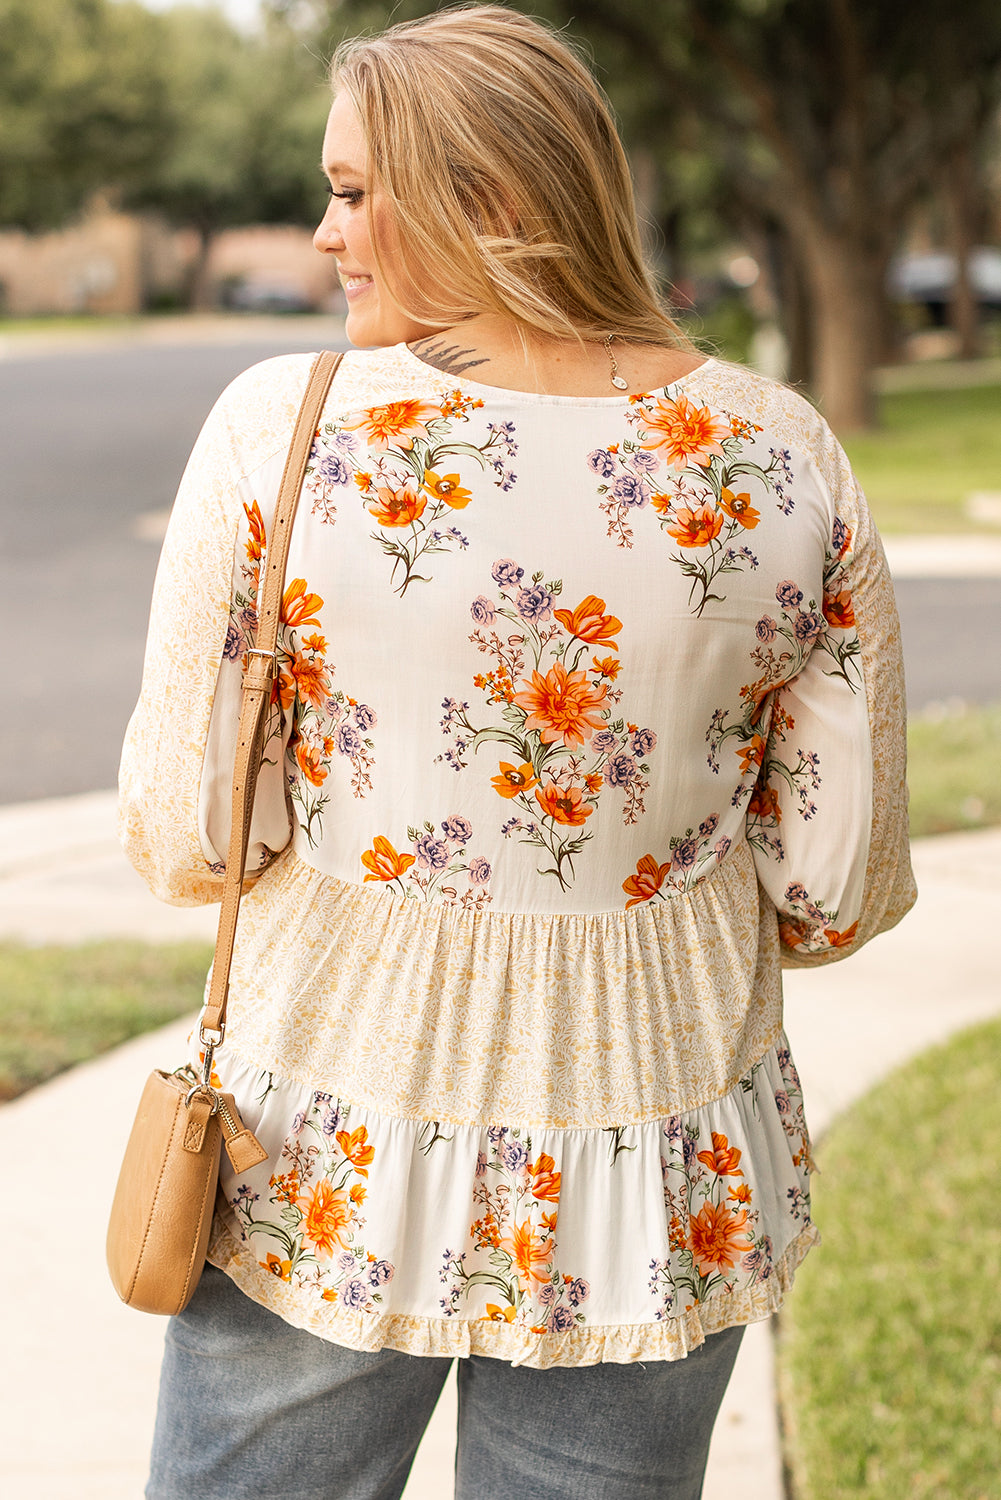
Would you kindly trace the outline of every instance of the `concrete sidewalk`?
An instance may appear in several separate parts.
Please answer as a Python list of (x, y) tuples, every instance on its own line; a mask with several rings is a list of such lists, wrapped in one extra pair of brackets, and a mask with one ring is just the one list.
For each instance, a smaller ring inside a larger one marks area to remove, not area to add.
[[(107, 1208), (142, 1081), (149, 1070), (180, 1056), (188, 1021), (133, 1042), (0, 1108), (0, 1153), (8, 1178), (0, 1209), (9, 1267), (0, 1410), (0, 1488), (18, 1500), (140, 1500), (145, 1476), (164, 1323), (121, 1307), (106, 1279), (102, 1250)], [(960, 1027), (1001, 1011), (996, 961), (983, 937), (1001, 921), (1001, 829), (924, 841), (914, 851), (922, 899), (905, 921), (844, 965), (787, 976), (787, 1028), (804, 1082), (808, 1114), (815, 1135), (886, 1071)], [(214, 935), (215, 910), (172, 910), (157, 903), (127, 865), (113, 837), (114, 793), (95, 794), (0, 809), (0, 935), (41, 942), (130, 935), (155, 941)], [(783, 1500), (769, 1324), (749, 1328), (716, 1431), (704, 1499)], [(455, 1391), (450, 1383), (423, 1442), (405, 1500), (449, 1500)]]

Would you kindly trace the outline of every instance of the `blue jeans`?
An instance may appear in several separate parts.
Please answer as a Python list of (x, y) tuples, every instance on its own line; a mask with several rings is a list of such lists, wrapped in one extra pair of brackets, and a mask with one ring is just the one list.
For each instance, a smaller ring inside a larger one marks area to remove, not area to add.
[[(190, 1305), (168, 1328), (147, 1500), (395, 1500), (403, 1491), (413, 1459), (452, 1361), (388, 1351), (355, 1352), (294, 1328), (248, 1298), (222, 1273), (208, 1265)], [(744, 1330), (735, 1328), (712, 1336), (684, 1360), (535, 1370), (480, 1356), (460, 1360), (455, 1500), (699, 1500), (711, 1433)]]

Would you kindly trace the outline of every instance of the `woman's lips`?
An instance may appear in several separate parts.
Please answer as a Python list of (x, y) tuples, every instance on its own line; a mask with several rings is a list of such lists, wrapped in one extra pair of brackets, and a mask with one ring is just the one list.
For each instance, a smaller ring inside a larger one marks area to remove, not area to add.
[(348, 299), (353, 299), (363, 294), (372, 284), (372, 277), (365, 275), (343, 277), (343, 283), (345, 294)]

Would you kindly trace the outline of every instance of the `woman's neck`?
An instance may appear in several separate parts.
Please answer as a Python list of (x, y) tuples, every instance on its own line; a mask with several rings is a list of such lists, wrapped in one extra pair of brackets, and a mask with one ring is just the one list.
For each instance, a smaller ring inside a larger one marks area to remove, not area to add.
[(555, 338), (532, 331), (521, 332), (516, 325), (493, 315), (479, 315), (444, 331), (411, 341), (410, 348), (420, 360), (450, 375), (468, 374), (476, 381), (506, 389), (565, 396), (613, 396), (618, 388), (612, 381), (613, 373), (626, 382), (625, 391), (637, 392), (659, 388), (687, 374), (704, 362), (704, 357), (664, 346), (624, 342), (616, 337), (610, 344)]

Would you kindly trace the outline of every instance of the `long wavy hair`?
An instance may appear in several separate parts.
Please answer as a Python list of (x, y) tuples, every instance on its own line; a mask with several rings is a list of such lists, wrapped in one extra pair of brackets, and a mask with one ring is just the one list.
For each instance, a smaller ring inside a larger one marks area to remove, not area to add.
[[(330, 67), (333, 91), (348, 93), (360, 117), (369, 155), (369, 170), (390, 205), (407, 283), (405, 290), (386, 282), (402, 310), (419, 322), (446, 328), (479, 313), (501, 314), (521, 328), (560, 338), (600, 339), (610, 332), (628, 340), (693, 349), (663, 303), (643, 254), (630, 172), (609, 103), (585, 64), (560, 34), (534, 20), (498, 5), (463, 5), (341, 44)], [(386, 277), (373, 224), (373, 242), (380, 271)]]

